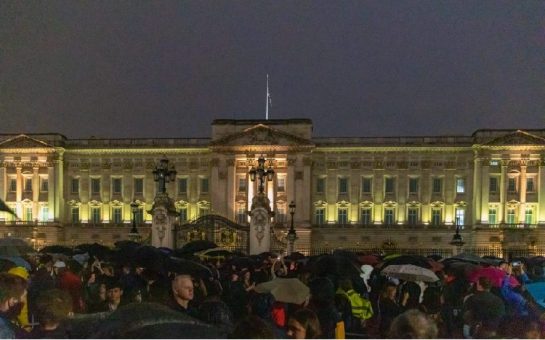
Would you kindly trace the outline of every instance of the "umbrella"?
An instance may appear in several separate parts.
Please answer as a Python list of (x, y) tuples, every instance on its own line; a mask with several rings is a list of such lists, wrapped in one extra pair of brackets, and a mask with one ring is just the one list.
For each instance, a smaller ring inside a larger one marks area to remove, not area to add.
[(39, 250), (40, 253), (59, 254), (63, 254), (68, 256), (72, 256), (73, 252), (72, 248), (60, 245), (49, 245), (51, 246), (46, 246)]
[(439, 280), (436, 274), (431, 270), (414, 265), (410, 264), (405, 264), (403, 265), (389, 265), (382, 270), (381, 274), (392, 277), (407, 281), (413, 281), (434, 282)]
[(303, 254), (299, 252), (292, 252), (292, 253), (284, 258), (286, 260), (296, 262), (302, 262), (306, 260), (308, 260), (307, 259), (304, 254)]
[(358, 255), (357, 258), (358, 262), (363, 265), (365, 264), (373, 266), (377, 265), (381, 261), (379, 256), (375, 255)]
[(208, 259), (213, 258), (224, 258), (232, 255), (232, 253), (228, 250), (224, 248), (219, 247), (217, 248), (213, 248), (202, 251), (195, 253), (196, 256), (200, 258)]
[(212, 271), (206, 266), (200, 263), (182, 258), (171, 257), (166, 261), (166, 266), (167, 270), (173, 272), (181, 274), (189, 274), (196, 277), (203, 278), (208, 278), (213, 276)]
[[(501, 287), (503, 280), (507, 273), (501, 269), (496, 267), (486, 267), (482, 268), (478, 268), (471, 272), (468, 278), (470, 282), (476, 282), (481, 277), (486, 277), (490, 280), (492, 285), (496, 287)], [(520, 285), (516, 278), (510, 275), (509, 280), (509, 284), (513, 287)]]
[(30, 264), (20, 256), (0, 256), (0, 259), (9, 261), (13, 263), (17, 266), (23, 267), (29, 271), (32, 269)]
[(135, 250), (134, 254), (131, 258), (133, 262), (137, 267), (141, 267), (152, 270), (159, 273), (164, 272), (166, 263), (168, 260), (168, 256), (166, 255), (158, 249), (152, 246), (141, 246)]
[(453, 274), (456, 278), (467, 278), (474, 271), (479, 268), (483, 268), (480, 265), (468, 262), (458, 261), (451, 261), (449, 262), (442, 262), (445, 266), (445, 272)]
[(444, 259), (440, 262), (446, 262), (454, 260), (456, 261), (460, 261), (473, 263), (478, 264), (493, 265), (497, 262), (495, 260), (482, 258), (474, 254), (468, 253), (462, 253), (450, 258)]
[(255, 288), (256, 293), (271, 293), (277, 301), (287, 303), (302, 304), (309, 297), (310, 291), (309, 287), (307, 286), (297, 278), (276, 278), (276, 279), (266, 282), (258, 284)]
[(29, 253), (35, 253), (35, 250), (27, 244), (24, 240), (16, 238), (9, 237), (0, 239), (0, 255), (5, 256), (14, 257), (21, 256), (25, 255)]
[(82, 253), (87, 253), (89, 254), (91, 258), (96, 257), (99, 259), (104, 260), (108, 259), (112, 254), (112, 250), (108, 247), (97, 243), (96, 242), (92, 244), (81, 244), (76, 246), (75, 248), (75, 252)]
[(183, 252), (194, 253), (213, 248), (217, 248), (218, 247), (214, 242), (206, 240), (195, 240), (197, 241), (192, 241), (184, 245), (180, 250)]
[(121, 306), (114, 312), (101, 321), (89, 338), (191, 338), (195, 339), (200, 338), (225, 338), (227, 334), (222, 334), (221, 331), (212, 326), (195, 319), (184, 313), (180, 313), (160, 304), (154, 303), (132, 303), (127, 305)]
[(537, 282), (533, 283), (530, 283), (525, 285), (526, 289), (533, 299), (540, 307), (545, 308), (545, 282)]
[(433, 267), (430, 263), (430, 259), (423, 256), (417, 255), (400, 255), (398, 256), (385, 258), (385, 260), (381, 267), (384, 268), (390, 265), (403, 265), (408, 264), (418, 266), (424, 268), (430, 269)]

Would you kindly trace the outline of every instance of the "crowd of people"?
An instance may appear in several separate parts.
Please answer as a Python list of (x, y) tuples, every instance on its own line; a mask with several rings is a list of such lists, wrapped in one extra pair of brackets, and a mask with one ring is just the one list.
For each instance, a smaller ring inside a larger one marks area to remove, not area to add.
[[(386, 257), (374, 254), (375, 262), (360, 261), (357, 255), (345, 251), (313, 257), (298, 256), (284, 257), (271, 253), (248, 257), (238, 254), (202, 257), (189, 256), (189, 260), (175, 267), (166, 265), (157, 266), (155, 261), (174, 257), (168, 250), (152, 249), (157, 258), (144, 264), (130, 256), (120, 260), (87, 253), (71, 256), (46, 253), (28, 255), (31, 269), (4, 262), (0, 278), (0, 338), (132, 338), (136, 337), (181, 338), (209, 337), (218, 338), (450, 338), (539, 338), (544, 335), (543, 311), (526, 289), (526, 285), (545, 280), (541, 275), (524, 271), (527, 265), (523, 262), (470, 263), (461, 260), (439, 262), (435, 259), (412, 256), (418, 264), (435, 272), (438, 280), (431, 282), (405, 280), (382, 274), (382, 270), (401, 257), (410, 262), (411, 256)], [(260, 287), (263, 283), (296, 278), (309, 288), (303, 302), (295, 303), (284, 296), (294, 292), (263, 291)], [(486, 275), (483, 268), (497, 276)], [(422, 263), (423, 259), (429, 262), (429, 267)], [(472, 275), (480, 270), (484, 275)]]

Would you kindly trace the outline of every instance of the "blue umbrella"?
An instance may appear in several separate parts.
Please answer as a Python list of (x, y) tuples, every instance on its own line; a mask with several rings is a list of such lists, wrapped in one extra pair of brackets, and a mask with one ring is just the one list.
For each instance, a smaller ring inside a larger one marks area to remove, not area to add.
[(541, 308), (545, 308), (545, 282), (536, 282), (534, 283), (530, 283), (525, 285), (525, 286), (527, 290), (534, 300)]
[(32, 269), (30, 264), (25, 260), (22, 258), (18, 256), (0, 256), (0, 260), (1, 259), (7, 260), (12, 262), (17, 266), (23, 267), (29, 271)]

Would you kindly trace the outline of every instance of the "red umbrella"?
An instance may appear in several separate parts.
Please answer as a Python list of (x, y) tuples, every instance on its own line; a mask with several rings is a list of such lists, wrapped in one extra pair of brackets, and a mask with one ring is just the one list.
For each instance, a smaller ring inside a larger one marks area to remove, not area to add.
[[(493, 286), (497, 287), (501, 287), (504, 277), (507, 275), (506, 272), (499, 268), (495, 267), (486, 267), (482, 268), (479, 268), (473, 271), (469, 276), (469, 281), (473, 282), (477, 282), (478, 278), (483, 276), (489, 278)], [(509, 278), (509, 282), (512, 287), (520, 285), (520, 284), (515, 277), (511, 276)]]
[(358, 254), (357, 259), (360, 264), (367, 264), (373, 266), (377, 264), (381, 261), (379, 257), (375, 255), (359, 255)]

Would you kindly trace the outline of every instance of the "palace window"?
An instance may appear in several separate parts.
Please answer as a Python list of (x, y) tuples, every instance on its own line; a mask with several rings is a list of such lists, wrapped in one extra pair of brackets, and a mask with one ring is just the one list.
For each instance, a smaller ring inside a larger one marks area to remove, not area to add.
[(121, 207), (116, 207), (112, 208), (112, 220), (114, 224), (118, 224), (122, 223), (122, 211)]
[(10, 178), (9, 181), (9, 191), (12, 192), (16, 192), (17, 190), (17, 183), (16, 178)]
[(179, 178), (178, 181), (178, 194), (180, 195), (187, 194), (188, 183), (188, 179), (186, 178)]
[(415, 178), (411, 177), (410, 179), (409, 177), (409, 194), (418, 194), (419, 188), (419, 178)]
[(436, 194), (440, 194), (442, 191), (442, 178), (436, 177), (434, 177), (432, 183), (432, 193)]
[(144, 211), (143, 207), (139, 207), (134, 217), (135, 219), (136, 224), (142, 224), (144, 221)]
[(465, 179), (463, 178), (456, 178), (456, 193), (465, 193)]
[(508, 224), (515, 224), (516, 222), (516, 212), (514, 208), (510, 208), (508, 209), (507, 210), (507, 214), (506, 219)]
[(386, 177), (385, 180), (385, 193), (390, 194), (396, 193), (395, 192), (395, 178), (391, 177)]
[(238, 180), (238, 192), (241, 193), (245, 193), (247, 190), (247, 179), (244, 177), (239, 177)]
[(459, 226), (464, 226), (465, 224), (465, 209), (463, 208), (456, 208), (455, 213), (455, 224)]
[(435, 226), (436, 226), (440, 225), (442, 221), (442, 217), (441, 210), (440, 208), (434, 208), (436, 209), (432, 209), (432, 215), (431, 224)]
[(371, 194), (372, 190), (372, 178), (364, 177), (362, 179), (362, 193), (365, 194)]
[(508, 192), (511, 193), (516, 193), (516, 178), (511, 177), (511, 178), (508, 179)]
[(419, 209), (415, 207), (412, 207), (408, 208), (408, 224), (411, 225), (417, 225), (419, 221), (418, 215), (419, 211)]
[(498, 191), (498, 178), (496, 177), (490, 177), (489, 180), (489, 192), (492, 193), (497, 193)]
[(115, 195), (120, 195), (122, 191), (122, 179), (120, 178), (113, 178), (112, 181), (112, 193)]
[(24, 191), (27, 192), (32, 192), (32, 178), (25, 178), (24, 181)]
[(360, 218), (360, 223), (363, 225), (370, 225), (372, 222), (372, 208), (368, 207), (365, 207), (361, 209)]
[(323, 208), (316, 208), (314, 216), (314, 223), (317, 225), (323, 225), (325, 222), (325, 209)]
[(47, 205), (43, 205), (39, 207), (41, 208), (40, 209), (39, 218), (41, 222), (47, 222), (49, 218), (48, 213), (49, 210)]
[(96, 195), (100, 194), (100, 178), (91, 178), (91, 194)]
[(277, 192), (285, 192), (285, 177), (278, 177), (277, 180)]
[(209, 182), (208, 178), (201, 178), (200, 181), (200, 190), (201, 194), (205, 194), (209, 192)]
[(531, 193), (535, 191), (534, 180), (534, 178), (532, 177), (528, 177), (526, 181), (526, 188), (527, 192)]
[(317, 178), (316, 183), (316, 193), (321, 194), (325, 192), (325, 178)]
[(287, 222), (287, 218), (285, 206), (283, 203), (281, 206), (277, 206), (276, 218), (276, 222), (280, 223), (284, 223)]
[(386, 208), (384, 211), (384, 224), (387, 225), (393, 225), (395, 222), (395, 217), (394, 208)]
[(101, 211), (100, 207), (91, 207), (91, 223), (96, 224), (97, 224), (101, 222)]
[(348, 178), (346, 178), (342, 177), (344, 178), (339, 178), (339, 194), (347, 194), (348, 192)]
[(492, 225), (496, 224), (497, 222), (497, 213), (496, 208), (489, 208), (488, 217), (488, 223)]
[(179, 211), (179, 221), (182, 223), (186, 222), (188, 220), (187, 213), (187, 207), (181, 207)]
[(74, 194), (78, 194), (79, 192), (79, 178), (72, 178), (71, 181), (71, 193)]
[(533, 224), (533, 209), (531, 208), (526, 208), (525, 213), (525, 224)]
[(23, 210), (24, 216), (24, 220), (27, 221), (33, 221), (33, 210), (31, 206), (28, 206), (24, 207), (24, 212)]
[(48, 192), (48, 178), (44, 177), (40, 177), (40, 191), (43, 192)]
[(347, 224), (348, 222), (348, 209), (346, 208), (339, 208), (338, 211), (338, 223), (341, 224)]
[(246, 213), (246, 210), (244, 205), (242, 204), (240, 204), (237, 209), (236, 220), (238, 224), (247, 224), (248, 216)]
[(144, 179), (142, 178), (134, 178), (134, 195), (143, 195), (144, 183)]
[(71, 222), (75, 224), (80, 223), (79, 211), (79, 207), (72, 207), (71, 210)]

